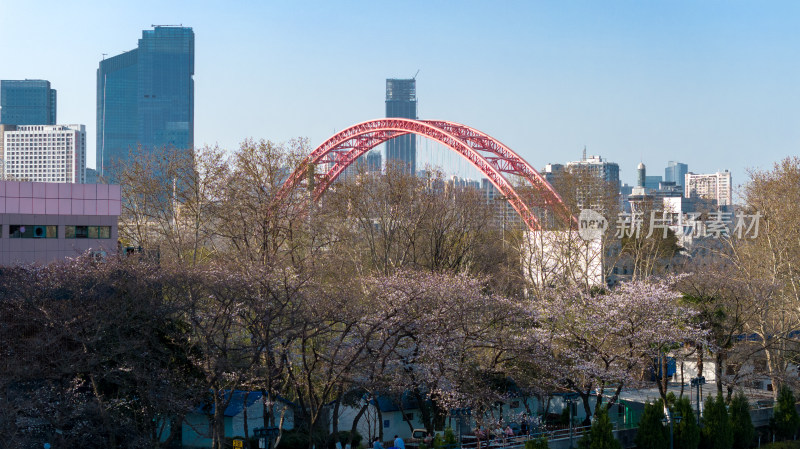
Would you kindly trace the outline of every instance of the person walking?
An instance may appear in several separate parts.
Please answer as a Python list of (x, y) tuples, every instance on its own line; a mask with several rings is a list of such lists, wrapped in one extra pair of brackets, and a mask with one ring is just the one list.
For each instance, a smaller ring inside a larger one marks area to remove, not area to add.
[(397, 435), (395, 435), (394, 442), (394, 447), (395, 447), (399, 449), (405, 449), (405, 447), (404, 440)]

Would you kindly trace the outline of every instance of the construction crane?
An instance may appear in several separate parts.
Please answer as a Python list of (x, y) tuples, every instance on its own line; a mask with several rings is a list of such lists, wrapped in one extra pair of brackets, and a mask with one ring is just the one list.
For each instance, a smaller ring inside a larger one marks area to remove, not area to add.
[(156, 27), (182, 27), (182, 24), (174, 25), (157, 25), (151, 24), (151, 27), (155, 28)]
[(416, 77), (420, 71), (419, 69), (418, 69), (414, 76), (413, 75), (412, 80), (415, 80), (416, 78)]

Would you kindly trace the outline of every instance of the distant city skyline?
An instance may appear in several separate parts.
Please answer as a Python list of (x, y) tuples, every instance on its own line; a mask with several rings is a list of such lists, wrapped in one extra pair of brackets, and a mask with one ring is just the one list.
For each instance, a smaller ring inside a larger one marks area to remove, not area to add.
[[(195, 144), (236, 148), (245, 138), (264, 138), (279, 142), (306, 136), (312, 147), (354, 123), (383, 116), (384, 79), (410, 77), (418, 70), (419, 117), (459, 121), (494, 136), (537, 167), (578, 159), (583, 148), (619, 164), (621, 181), (635, 185), (637, 164), (641, 161), (660, 175), (671, 159), (686, 163), (695, 174), (731, 170), (734, 186), (747, 181), (747, 167), (767, 169), (784, 157), (799, 154), (800, 59), (794, 57), (800, 41), (795, 19), (800, 13), (797, 2), (569, 2), (462, 2), (457, 6), (413, 1), (401, 10), (382, 3), (278, 2), (241, 3), (140, 1), (134, 4), (79, 2), (68, 9), (53, 1), (8, 4), (0, 18), (0, 41), (6, 44), (0, 79), (45, 79), (57, 90), (59, 123), (87, 123), (89, 166), (95, 166), (96, 67), (105, 52), (109, 57), (136, 48), (132, 38), (155, 23), (192, 26), (196, 34)], [(346, 19), (352, 26), (339, 26)]]

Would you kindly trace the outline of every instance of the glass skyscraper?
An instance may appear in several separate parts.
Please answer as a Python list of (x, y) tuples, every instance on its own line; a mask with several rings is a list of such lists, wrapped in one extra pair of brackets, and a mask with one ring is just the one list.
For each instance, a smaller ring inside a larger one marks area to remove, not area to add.
[(685, 176), (688, 172), (688, 165), (683, 163), (673, 161), (669, 161), (668, 165), (665, 169), (665, 175), (664, 180), (668, 182), (674, 182), (678, 186), (685, 186)]
[[(386, 79), (386, 118), (396, 117), (400, 118), (417, 119), (417, 105), (415, 79)], [(413, 133), (394, 138), (387, 142), (387, 164), (399, 164), (408, 169), (410, 173), (416, 174), (416, 137)]]
[(145, 151), (155, 151), (166, 148), (191, 150), (193, 146), (194, 124), (194, 34), (191, 27), (156, 26), (153, 30), (144, 30), (135, 49), (101, 61), (97, 73), (97, 170), (101, 176), (113, 177), (114, 164), (127, 159), (130, 151), (140, 146)]
[(45, 80), (1, 80), (0, 85), (0, 124), (17, 125), (56, 125), (56, 118), (57, 97), (55, 89), (51, 89), (50, 82)]

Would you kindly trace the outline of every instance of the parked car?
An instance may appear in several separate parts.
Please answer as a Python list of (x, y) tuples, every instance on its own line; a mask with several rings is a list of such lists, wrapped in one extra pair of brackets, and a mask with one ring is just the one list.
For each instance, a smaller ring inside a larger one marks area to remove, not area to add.
[[(421, 429), (413, 429), (412, 433), (411, 442), (423, 442), (427, 436), (428, 432), (425, 428)], [(438, 435), (444, 436), (442, 431), (436, 431), (432, 436), (432, 438)]]

